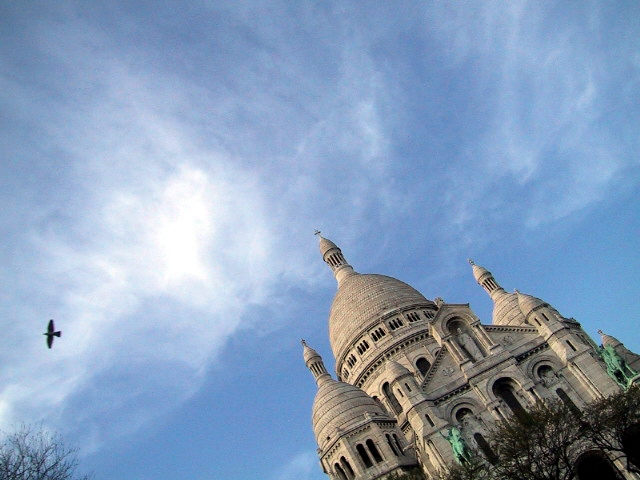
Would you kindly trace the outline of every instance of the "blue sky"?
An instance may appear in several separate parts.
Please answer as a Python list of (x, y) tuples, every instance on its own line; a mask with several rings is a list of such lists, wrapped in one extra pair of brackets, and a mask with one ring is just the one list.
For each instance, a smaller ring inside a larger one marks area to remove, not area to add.
[[(388, 274), (406, 281), (429, 297), (470, 304), (483, 321), (490, 322), (491, 302), (472, 277), (467, 257), (490, 269), (503, 286), (539, 296), (580, 321), (591, 336), (600, 327), (639, 352), (638, 326), (640, 203), (640, 7), (637, 2), (205, 2), (32, 2), (3, 2), (0, 6), (0, 212), (0, 327), (0, 426), (6, 430), (21, 422), (42, 422), (81, 448), (81, 469), (100, 479), (318, 480), (324, 478), (317, 463), (309, 415), (316, 385), (302, 362), (300, 338), (304, 338), (333, 365), (327, 338), (327, 316), (336, 282), (319, 255), (313, 233), (316, 227), (340, 246), (357, 271)], [(49, 318), (55, 318), (64, 335), (49, 352), (40, 334)]]

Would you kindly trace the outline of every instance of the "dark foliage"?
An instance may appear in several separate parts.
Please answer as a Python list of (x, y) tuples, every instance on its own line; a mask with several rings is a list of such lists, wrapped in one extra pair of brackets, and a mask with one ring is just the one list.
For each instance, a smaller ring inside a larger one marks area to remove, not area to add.
[(514, 416), (498, 424), (490, 436), (490, 441), (499, 456), (499, 461), (492, 470), (497, 478), (508, 480), (571, 480), (575, 474), (575, 458), (576, 448), (584, 435), (581, 423), (570, 408), (559, 401), (547, 404), (539, 403), (529, 410), (526, 415)]
[(76, 451), (66, 447), (59, 436), (46, 433), (43, 429), (25, 426), (13, 433), (0, 433), (0, 479), (5, 480), (88, 480), (88, 476), (76, 476), (77, 461)]
[(626, 391), (591, 404), (585, 411), (583, 416), (585, 427), (585, 433), (588, 438), (598, 449), (608, 453), (615, 459), (626, 456), (627, 470), (640, 474), (640, 386), (634, 385)]
[(492, 466), (477, 452), (473, 452), (471, 460), (461, 465), (454, 464), (439, 476), (439, 480), (571, 480), (577, 476), (577, 459), (585, 452), (601, 458), (626, 459), (628, 471), (640, 473), (640, 387), (634, 386), (628, 390), (593, 403), (581, 413), (561, 402), (540, 403), (529, 410), (526, 415), (514, 416), (496, 425), (488, 439), (492, 449), (497, 453), (498, 461)]

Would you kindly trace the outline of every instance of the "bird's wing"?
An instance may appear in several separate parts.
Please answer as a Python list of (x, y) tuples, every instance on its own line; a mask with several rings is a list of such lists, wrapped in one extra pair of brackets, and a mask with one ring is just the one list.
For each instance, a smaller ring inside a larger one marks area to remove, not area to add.
[(47, 329), (48, 333), (53, 333), (55, 330), (54, 321), (55, 320), (51, 319), (48, 324), (48, 328)]
[(51, 349), (53, 342), (53, 336), (49, 335), (47, 337), (47, 345), (49, 349)]

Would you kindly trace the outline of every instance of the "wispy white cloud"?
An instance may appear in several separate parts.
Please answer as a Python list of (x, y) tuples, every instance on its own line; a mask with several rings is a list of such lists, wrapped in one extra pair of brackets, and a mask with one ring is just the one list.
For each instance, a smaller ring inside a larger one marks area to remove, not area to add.
[[(65, 89), (72, 85), (91, 89), (91, 96), (75, 92), (77, 105), (67, 97), (51, 97), (41, 140), (46, 149), (59, 151), (64, 168), (44, 193), (49, 205), (36, 204), (38, 221), (31, 218), (24, 241), (33, 256), (25, 261), (23, 275), (32, 279), (30, 305), (18, 299), (26, 293), (18, 288), (12, 293), (22, 315), (40, 317), (45, 309), (55, 316), (64, 335), (51, 352), (42, 352), (43, 341), (31, 343), (33, 324), (21, 328), (15, 343), (21, 347), (0, 352), (1, 360), (15, 367), (0, 374), (1, 395), (0, 424), (41, 415), (70, 429), (76, 424), (87, 448), (97, 448), (106, 437), (130, 432), (194, 394), (228, 338), (242, 328), (251, 328), (246, 315), (257, 305), (265, 305), (278, 296), (278, 285), (314, 281), (309, 272), (307, 253), (295, 245), (313, 244), (312, 230), (321, 218), (337, 231), (357, 222), (384, 196), (387, 138), (379, 111), (385, 87), (367, 55), (346, 45), (336, 91), (321, 90), (327, 101), (314, 107), (315, 122), (308, 122), (305, 112), (295, 111), (307, 129), (291, 124), (291, 134), (300, 141), (294, 160), (263, 152), (269, 141), (262, 137), (254, 147), (232, 137), (235, 132), (265, 128), (237, 116), (241, 105), (267, 113), (274, 99), (259, 93), (225, 91), (226, 98), (203, 124), (213, 99), (201, 99), (202, 87), (172, 71), (131, 64), (126, 51), (118, 50), (113, 39), (88, 24), (81, 22), (63, 26), (47, 25), (36, 35), (41, 51), (56, 62), (65, 79), (51, 78), (52, 85)], [(14, 92), (21, 111), (37, 110), (37, 103), (22, 86), (4, 76), (3, 82)], [(219, 127), (228, 144), (223, 145), (208, 136)], [(326, 163), (327, 153), (332, 159), (345, 154), (345, 162)], [(260, 330), (267, 329), (279, 320), (265, 318)], [(247, 158), (259, 159), (265, 163), (249, 164)]]
[[(481, 122), (466, 121), (464, 103), (450, 99), (461, 120), (477, 137), (444, 139), (450, 155), (422, 160), (422, 152), (413, 152), (414, 169), (402, 170), (408, 161), (393, 150), (401, 135), (420, 137), (427, 132), (392, 112), (414, 103), (377, 49), (402, 28), (374, 27), (376, 17), (344, 23), (342, 9), (298, 4), (294, 22), (285, 22), (252, 2), (228, 9), (216, 28), (191, 22), (189, 27), (208, 34), (202, 45), (183, 45), (174, 36), (169, 43), (176, 52), (144, 48), (163, 35), (159, 28), (146, 22), (118, 25), (122, 39), (134, 34), (139, 42), (120, 43), (116, 29), (100, 28), (74, 11), (62, 22), (40, 20), (28, 28), (34, 52), (55, 66), (33, 76), (47, 79), (44, 87), (2, 70), (0, 100), (35, 136), (13, 146), (27, 158), (47, 157), (37, 172), (47, 179), (27, 201), (20, 239), (29, 256), (2, 277), (20, 279), (3, 294), (14, 306), (16, 317), (41, 319), (44, 311), (57, 318), (64, 333), (57, 348), (43, 356), (43, 336), (33, 341), (34, 322), (13, 325), (9, 334), (15, 347), (0, 350), (0, 361), (14, 368), (0, 372), (0, 422), (37, 415), (64, 420), (80, 417), (88, 444), (96, 447), (106, 436), (131, 431), (193, 394), (230, 336), (256, 325), (247, 320), (252, 309), (276, 303), (286, 309), (286, 285), (331, 281), (320, 262), (310, 262), (316, 226), (352, 243), (369, 229), (382, 233), (399, 230), (429, 237), (455, 236), (456, 242), (440, 242), (461, 250), (488, 237), (500, 221), (533, 228), (563, 218), (604, 198), (638, 159), (625, 153), (632, 140), (616, 139), (598, 124), (610, 105), (612, 79), (603, 59), (593, 52), (583, 31), (569, 23), (550, 32), (534, 29), (544, 13), (528, 2), (428, 5), (427, 21), (415, 29), (440, 41), (436, 58), (427, 48), (410, 53), (407, 64), (428, 56), (446, 82), (475, 89), (474, 97), (484, 99)], [(316, 455), (302, 453), (276, 478), (306, 478)], [(620, 61), (630, 63), (628, 83), (637, 82), (638, 57), (636, 52)], [(259, 331), (276, 328), (288, 319), (262, 317)], [(434, 95), (447, 97), (452, 89), (433, 82)], [(422, 108), (418, 122), (441, 114)], [(391, 49), (386, 62), (407, 53)], [(428, 222), (414, 212), (428, 211)]]
[[(531, 228), (562, 219), (603, 199), (606, 193), (616, 190), (625, 174), (640, 165), (638, 158), (624, 153), (633, 150), (638, 141), (611, 129), (617, 123), (611, 115), (612, 106), (618, 103), (613, 87), (625, 90), (640, 79), (640, 70), (632, 64), (631, 56), (619, 56), (614, 69), (627, 72), (628, 78), (622, 79), (611, 69), (612, 63), (605, 50), (595, 47), (607, 27), (596, 21), (598, 5), (592, 4), (572, 20), (558, 22), (557, 12), (533, 2), (489, 2), (457, 8), (444, 5), (426, 9), (434, 33), (451, 47), (443, 58), (456, 68), (461, 68), (470, 62), (474, 63), (474, 89), (487, 91), (487, 111), (481, 141), (472, 145), (465, 168), (452, 174), (461, 191), (451, 194), (448, 202), (454, 213), (454, 224), (460, 224), (474, 238), (479, 217), (489, 221), (496, 211), (503, 221), (515, 221)], [(581, 20), (582, 13), (591, 20)]]

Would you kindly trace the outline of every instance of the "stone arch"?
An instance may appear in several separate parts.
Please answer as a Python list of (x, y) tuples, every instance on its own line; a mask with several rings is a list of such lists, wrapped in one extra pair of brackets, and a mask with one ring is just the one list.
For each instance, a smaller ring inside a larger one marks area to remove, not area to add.
[(567, 408), (569, 408), (574, 415), (579, 416), (581, 415), (581, 411), (575, 403), (567, 393), (561, 388), (559, 387), (555, 389), (557, 395)]
[(517, 392), (521, 389), (521, 385), (513, 379), (509, 377), (501, 377), (494, 381), (491, 387), (491, 391), (496, 399), (502, 400), (507, 406), (512, 414), (522, 417), (527, 415), (525, 407), (517, 396)]
[(480, 321), (477, 318), (469, 312), (456, 308), (452, 308), (445, 308), (445, 312), (441, 309), (436, 317), (436, 319), (432, 324), (432, 335), (436, 338), (443, 338), (453, 333), (448, 327), (451, 322), (456, 320), (464, 323), (470, 328)]
[(400, 414), (403, 410), (388, 381), (382, 384), (382, 393), (385, 398), (393, 411), (397, 414)]
[(376, 463), (379, 463), (383, 461), (382, 457), (375, 444), (372, 439), (367, 439), (365, 443), (368, 449)]
[[(483, 409), (477, 401), (470, 397), (466, 396), (456, 400), (456, 401), (449, 404), (446, 409), (445, 418), (452, 424), (458, 423), (458, 416), (462, 417), (470, 411), (474, 415), (481, 411)], [(461, 410), (467, 410), (467, 412), (461, 412)]]
[(446, 324), (447, 331), (451, 337), (451, 341), (456, 344), (457, 348), (461, 352), (463, 356), (473, 361), (478, 361), (487, 356), (487, 349), (469, 322), (461, 317), (457, 316), (449, 319)]
[(527, 365), (526, 372), (528, 377), (534, 380), (540, 380), (540, 375), (539, 377), (538, 370), (542, 367), (549, 367), (557, 375), (561, 368), (557, 361), (552, 357), (548, 355), (542, 355), (534, 357)]
[(623, 450), (627, 457), (628, 461), (640, 469), (640, 424), (632, 425), (624, 431), (621, 439)]
[(498, 462), (498, 458), (493, 449), (488, 442), (480, 432), (473, 433), (473, 438), (476, 444), (487, 460), (490, 464), (494, 465)]
[(602, 452), (596, 450), (592, 450), (586, 452), (579, 456), (576, 462), (576, 480), (621, 480), (619, 472), (610, 461)]
[(390, 434), (386, 433), (385, 436), (388, 444), (391, 450), (395, 456), (399, 456), (398, 452), (394, 444), (390, 435)]
[(420, 356), (415, 360), (414, 364), (416, 367), (421, 376), (424, 377), (427, 373), (431, 367), (431, 362), (424, 357), (424, 356)]
[(451, 335), (455, 335), (457, 328), (461, 328), (467, 332), (471, 330), (471, 322), (459, 315), (453, 315), (445, 321), (445, 331)]
[(355, 474), (348, 460), (343, 456), (340, 459), (340, 463), (346, 476), (348, 480), (351, 480), (355, 478)]
[(464, 407), (457, 409), (455, 416), (455, 420), (456, 419), (458, 423), (462, 423), (465, 417), (469, 415), (473, 415), (473, 411), (470, 408)]
[(339, 480), (348, 480), (348, 479), (343, 469), (340, 464), (336, 462), (334, 466), (334, 470)]
[(356, 450), (365, 468), (369, 468), (373, 466), (373, 463), (367, 452), (365, 448), (362, 444), (357, 444), (356, 446)]

